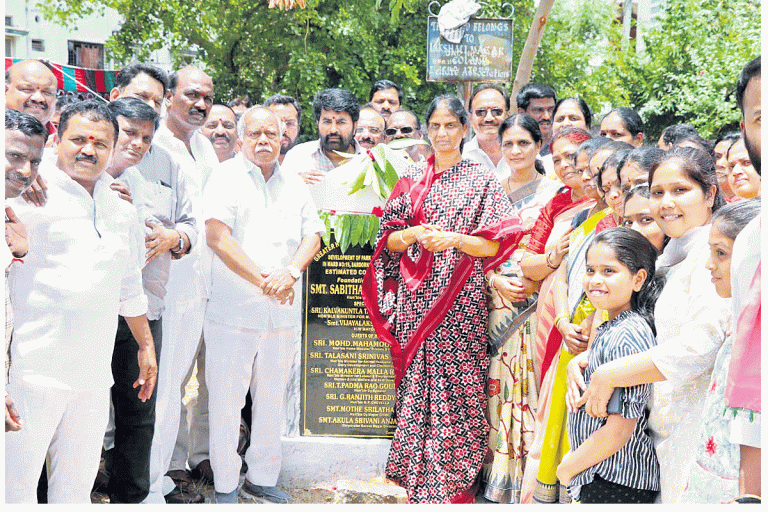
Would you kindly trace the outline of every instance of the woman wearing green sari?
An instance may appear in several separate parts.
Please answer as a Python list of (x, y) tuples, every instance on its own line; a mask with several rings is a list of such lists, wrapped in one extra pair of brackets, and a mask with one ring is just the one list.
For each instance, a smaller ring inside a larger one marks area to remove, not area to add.
[(519, 262), (530, 237), (530, 231), (543, 208), (561, 187), (561, 183), (545, 177), (543, 165), (535, 158), (541, 147), (542, 136), (536, 120), (526, 114), (517, 114), (508, 118), (500, 125), (499, 134), (503, 155), (512, 171), (502, 185), (526, 233), (513, 254), (506, 262), (486, 274), (490, 286), (488, 330), (492, 356), (488, 376), (488, 414), (490, 426), (489, 443), (491, 457), (484, 465), (485, 499), (501, 503), (518, 503), (520, 496), (520, 487), (525, 461), (533, 435), (534, 417), (537, 406), (537, 382), (533, 369), (532, 354), (536, 321), (535, 313), (538, 283), (525, 279), (520, 271)]

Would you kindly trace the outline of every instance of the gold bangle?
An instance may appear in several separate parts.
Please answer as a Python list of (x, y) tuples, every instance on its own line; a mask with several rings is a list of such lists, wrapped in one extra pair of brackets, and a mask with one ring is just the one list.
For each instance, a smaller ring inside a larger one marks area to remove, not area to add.
[(494, 282), (497, 276), (495, 275), (497, 274), (494, 274), (488, 279), (489, 287), (496, 289), (494, 285)]

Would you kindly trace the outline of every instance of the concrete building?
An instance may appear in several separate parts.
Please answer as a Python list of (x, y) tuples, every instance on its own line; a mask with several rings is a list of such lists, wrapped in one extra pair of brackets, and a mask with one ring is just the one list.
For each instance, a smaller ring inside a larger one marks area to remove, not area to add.
[[(40, 59), (67, 66), (75, 66), (84, 68), (110, 70), (121, 67), (110, 60), (105, 48), (106, 40), (121, 27), (122, 18), (114, 9), (106, 8), (103, 15), (94, 13), (77, 22), (76, 27), (72, 29), (45, 19), (36, 5), (36, 0), (14, 0), (5, 2), (5, 57), (13, 59)], [(166, 70), (171, 70), (170, 53), (166, 50), (153, 51), (149, 61)]]

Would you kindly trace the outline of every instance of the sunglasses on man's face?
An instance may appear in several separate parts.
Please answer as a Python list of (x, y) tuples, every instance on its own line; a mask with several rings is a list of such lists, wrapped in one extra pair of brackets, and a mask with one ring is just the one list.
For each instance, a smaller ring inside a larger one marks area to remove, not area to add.
[[(479, 118), (485, 118), (490, 109), (481, 108), (474, 111), (475, 116)], [(491, 108), (490, 111), (493, 117), (500, 117), (504, 114), (504, 110), (500, 108)]]
[(388, 136), (392, 136), (396, 134), (398, 131), (404, 135), (408, 135), (414, 132), (414, 128), (406, 126), (407, 127), (397, 128), (389, 128), (385, 130), (385, 134)]

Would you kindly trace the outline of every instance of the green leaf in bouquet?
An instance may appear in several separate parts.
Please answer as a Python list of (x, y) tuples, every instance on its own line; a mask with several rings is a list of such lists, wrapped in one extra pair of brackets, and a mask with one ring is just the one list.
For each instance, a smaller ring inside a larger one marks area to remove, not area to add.
[(386, 166), (384, 177), (384, 181), (387, 187), (388, 191), (388, 196), (391, 191), (394, 187), (399, 179), (399, 176), (391, 162), (387, 159)]
[(429, 145), (426, 141), (420, 139), (400, 138), (387, 143), (388, 148), (395, 150), (399, 150), (403, 149), (417, 145)]
[(348, 195), (351, 195), (360, 190), (367, 185), (366, 181), (370, 166), (366, 166), (353, 183)]
[(372, 247), (375, 247), (376, 240), (379, 230), (380, 221), (378, 217), (372, 214), (369, 218), (370, 222), (367, 233), (366, 237)]
[(337, 224), (338, 233), (340, 235), (338, 239), (340, 247), (342, 253), (345, 253), (348, 248), (350, 244), (351, 226), (349, 220), (350, 220), (348, 215), (341, 215)]
[(365, 226), (366, 216), (360, 215), (350, 216), (350, 225), (351, 223), (350, 232), (350, 245), (352, 246), (361, 245), (361, 236), (364, 230)]

